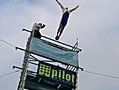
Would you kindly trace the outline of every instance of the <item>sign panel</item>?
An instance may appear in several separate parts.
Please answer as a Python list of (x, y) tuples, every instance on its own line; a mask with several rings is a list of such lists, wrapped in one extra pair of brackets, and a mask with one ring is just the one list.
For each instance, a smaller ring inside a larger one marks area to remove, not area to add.
[(75, 51), (70, 50), (66, 48), (55, 44), (47, 41), (46, 40), (38, 39), (33, 37), (30, 44), (30, 51), (36, 54), (44, 57), (50, 59), (62, 62), (75, 66), (79, 66), (78, 61), (78, 53)]
[(58, 84), (60, 83), (54, 82), (54, 81), (39, 77), (40, 76), (27, 75), (25, 83), (25, 89), (32, 90), (71, 90), (73, 89), (69, 86), (63, 85)]
[(72, 71), (67, 70), (57, 66), (52, 65), (47, 63), (41, 62), (39, 62), (39, 64), (37, 74), (39, 76), (46, 79), (49, 79), (49, 81), (53, 81), (59, 83), (59, 84), (69, 86), (67, 87), (75, 88), (76, 83), (77, 73)]

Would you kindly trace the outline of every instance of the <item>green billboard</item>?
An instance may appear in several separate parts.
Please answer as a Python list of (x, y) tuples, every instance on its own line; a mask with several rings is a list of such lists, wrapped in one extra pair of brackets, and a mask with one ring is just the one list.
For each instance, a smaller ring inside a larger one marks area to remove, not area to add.
[(63, 85), (71, 86), (69, 87), (75, 88), (77, 76), (77, 73), (66, 69), (62, 68), (58, 66), (52, 65), (47, 63), (41, 62), (39, 62), (37, 74), (38, 76), (49, 80), (49, 81), (53, 81)]

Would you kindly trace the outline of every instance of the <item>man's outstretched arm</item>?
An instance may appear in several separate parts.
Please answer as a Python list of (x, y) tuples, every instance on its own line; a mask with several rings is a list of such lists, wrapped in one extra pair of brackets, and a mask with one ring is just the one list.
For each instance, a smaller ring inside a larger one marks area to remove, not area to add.
[(61, 9), (64, 9), (63, 5), (57, 0), (55, 1), (60, 5)]
[(75, 10), (80, 6), (78, 4), (76, 7), (70, 10), (70, 12), (74, 11)]

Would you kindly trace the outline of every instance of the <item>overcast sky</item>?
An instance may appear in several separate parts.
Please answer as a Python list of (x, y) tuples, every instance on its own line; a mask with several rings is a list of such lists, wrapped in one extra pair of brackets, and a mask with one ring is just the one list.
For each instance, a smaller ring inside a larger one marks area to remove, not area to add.
[[(67, 7), (72, 8), (77, 5), (81, 5), (80, 6), (77, 10), (72, 13), (71, 14), (67, 25), (60, 39), (60, 41), (65, 42), (72, 45), (75, 43), (77, 38), (79, 39), (79, 45), (82, 50), (83, 50), (79, 55), (80, 66), (84, 68), (86, 70), (100, 73), (114, 76), (119, 77), (119, 69), (118, 71), (119, 65), (119, 8), (118, 3), (119, 5), (119, 0), (60, 0), (60, 2), (62, 2), (64, 6), (69, 6)], [(54, 38), (60, 21), (61, 15), (61, 10), (57, 3), (53, 0), (0, 0), (0, 39), (2, 39), (8, 41), (8, 42), (21, 47), (25, 48), (26, 42), (29, 35), (30, 34), (22, 32), (23, 27), (30, 30), (34, 22), (41, 22), (46, 24), (46, 26), (41, 32), (42, 34), (52, 38)], [(80, 90), (118, 90), (119, 88), (119, 79), (112, 78), (91, 74), (84, 72), (80, 72), (80, 76), (79, 74), (80, 80)], [(0, 75), (1, 75), (14, 71), (11, 66), (16, 65), (20, 66), (22, 65), (24, 53), (21, 51), (17, 51), (12, 47), (3, 43), (4, 42), (0, 42)], [(4, 77), (0, 77), (0, 90), (16, 90), (19, 80), (20, 72), (18, 73), (12, 74)]]

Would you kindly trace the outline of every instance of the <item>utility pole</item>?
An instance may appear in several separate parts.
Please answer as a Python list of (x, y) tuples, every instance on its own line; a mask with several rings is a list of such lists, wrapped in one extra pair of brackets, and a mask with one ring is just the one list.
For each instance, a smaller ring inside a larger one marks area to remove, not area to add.
[(27, 74), (28, 66), (28, 64), (29, 60), (28, 60), (30, 53), (26, 51), (29, 51), (30, 47), (30, 42), (32, 37), (32, 33), (31, 33), (29, 38), (28, 39), (27, 43), (26, 48), (25, 54), (22, 66), (22, 70), (19, 83), (17, 90), (24, 90), (25, 82)]
[[(28, 32), (30, 32), (30, 35), (27, 42), (27, 41), (26, 50), (25, 50), (25, 55), (24, 56), (23, 64), (22, 64), (22, 72), (21, 73), (19, 84), (17, 90), (24, 90), (25, 82), (27, 76), (28, 64), (29, 64), (29, 56), (30, 56), (29, 48), (30, 49), (30, 43), (31, 43), (31, 40), (33, 36), (35, 31), (38, 31), (46, 26), (43, 24), (42, 23), (39, 23), (37, 24), (36, 22), (33, 26), (32, 28), (32, 31), (28, 31)], [(25, 29), (24, 29), (25, 30)], [(27, 30), (26, 31), (27, 31)]]

